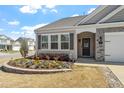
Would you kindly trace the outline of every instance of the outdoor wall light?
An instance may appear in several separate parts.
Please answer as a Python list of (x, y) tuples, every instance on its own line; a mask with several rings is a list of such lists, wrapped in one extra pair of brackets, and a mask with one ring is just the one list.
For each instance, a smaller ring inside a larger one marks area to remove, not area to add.
[(100, 36), (98, 40), (97, 40), (99, 44), (103, 44), (102, 37)]

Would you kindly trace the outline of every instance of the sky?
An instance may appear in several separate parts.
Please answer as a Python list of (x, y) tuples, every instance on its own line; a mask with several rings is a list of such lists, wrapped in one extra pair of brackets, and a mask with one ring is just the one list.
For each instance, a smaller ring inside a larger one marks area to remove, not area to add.
[(62, 18), (68, 17), (72, 17), (81, 15), (85, 15), (89, 14), (99, 6), (97, 5), (22, 5), (0, 5), (0, 34), (3, 34), (10, 37), (11, 38), (15, 40), (20, 37), (24, 37), (35, 38), (34, 29), (36, 29), (43, 26), (55, 21)]

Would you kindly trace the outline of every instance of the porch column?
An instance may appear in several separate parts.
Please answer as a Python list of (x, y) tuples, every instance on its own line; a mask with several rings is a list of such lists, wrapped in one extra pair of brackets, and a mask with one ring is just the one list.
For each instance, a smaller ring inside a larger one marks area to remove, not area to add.
[(78, 57), (77, 52), (77, 35), (78, 34), (74, 33), (74, 49), (75, 59), (79, 58)]
[(36, 37), (35, 46), (35, 54), (38, 55), (38, 36), (35, 32), (35, 39)]

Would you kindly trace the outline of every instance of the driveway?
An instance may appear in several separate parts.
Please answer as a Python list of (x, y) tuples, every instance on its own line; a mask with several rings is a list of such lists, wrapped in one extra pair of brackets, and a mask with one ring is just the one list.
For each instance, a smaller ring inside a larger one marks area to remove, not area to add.
[(107, 65), (111, 70), (118, 78), (123, 84), (124, 86), (124, 65)]
[[(5, 62), (11, 59), (12, 58), (16, 59), (14, 58), (20, 58), (21, 56), (20, 52), (12, 53), (1, 53), (0, 51), (0, 65), (1, 65)], [(28, 55), (29, 55), (29, 56), (34, 54), (35, 52), (34, 51), (30, 51)]]

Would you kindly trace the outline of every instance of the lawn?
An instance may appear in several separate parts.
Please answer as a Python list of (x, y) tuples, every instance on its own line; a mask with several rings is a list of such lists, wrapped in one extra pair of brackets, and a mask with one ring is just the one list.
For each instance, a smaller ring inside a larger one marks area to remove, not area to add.
[(103, 74), (103, 73), (100, 67), (96, 67), (82, 66), (74, 66), (72, 72), (52, 73), (54, 74), (34, 74), (30, 75), (26, 74), (20, 74), (8, 73), (1, 71), (0, 72), (0, 87), (12, 87), (10, 88), (15, 87), (13, 88), (22, 87), (27, 87), (25, 88), (29, 87), (33, 88), (34, 87), (39, 88), (43, 87), (44, 88), (70, 88), (77, 87), (75, 88), (90, 87), (109, 87), (104, 75)]

